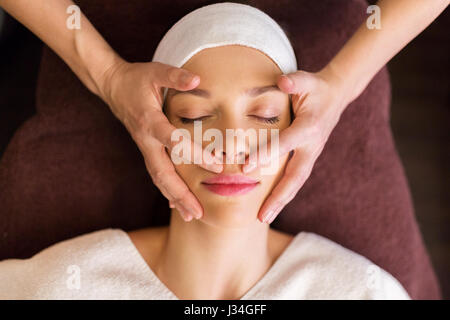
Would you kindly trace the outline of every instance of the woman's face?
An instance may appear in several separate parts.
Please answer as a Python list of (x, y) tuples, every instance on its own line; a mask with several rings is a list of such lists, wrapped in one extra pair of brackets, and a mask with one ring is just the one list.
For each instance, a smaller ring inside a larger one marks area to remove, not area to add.
[[(276, 129), (280, 131), (289, 126), (291, 120), (289, 96), (277, 88), (277, 76), (282, 73), (276, 64), (262, 52), (252, 48), (236, 45), (230, 45), (201, 50), (182, 67), (200, 76), (201, 81), (197, 88), (188, 92), (184, 92), (168, 89), (165, 111), (169, 120), (175, 127), (187, 129), (194, 140), (194, 119), (202, 120), (202, 133), (211, 128), (219, 129), (223, 137), (223, 148), (213, 154), (223, 160), (224, 168), (220, 175), (241, 175), (249, 177), (257, 181), (256, 186), (251, 186), (247, 189), (238, 185), (239, 192), (233, 194), (232, 186), (206, 184), (207, 180), (219, 175), (206, 170), (195, 164), (183, 164), (175, 165), (176, 170), (204, 208), (202, 222), (221, 227), (242, 227), (256, 222), (258, 212), (262, 204), (282, 175), (288, 155), (281, 157), (275, 170), (268, 174), (258, 168), (246, 175), (242, 171), (243, 164), (237, 160), (238, 155), (248, 157), (250, 146), (257, 147), (247, 138), (245, 142), (245, 156), (236, 139), (234, 142), (234, 152), (227, 152), (226, 129), (254, 129), (259, 135), (259, 129), (266, 129), (268, 142), (270, 139), (270, 129)], [(203, 148), (212, 142), (204, 141)], [(252, 88), (267, 87), (261, 91)], [(234, 163), (226, 164), (228, 158)]]

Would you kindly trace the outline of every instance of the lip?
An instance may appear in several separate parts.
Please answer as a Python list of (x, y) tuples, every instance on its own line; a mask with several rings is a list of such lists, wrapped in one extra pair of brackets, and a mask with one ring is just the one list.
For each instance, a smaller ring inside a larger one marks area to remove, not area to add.
[(249, 192), (256, 187), (260, 182), (256, 180), (242, 175), (217, 175), (213, 177), (205, 180), (201, 183), (210, 191), (223, 196), (230, 196), (241, 195)]

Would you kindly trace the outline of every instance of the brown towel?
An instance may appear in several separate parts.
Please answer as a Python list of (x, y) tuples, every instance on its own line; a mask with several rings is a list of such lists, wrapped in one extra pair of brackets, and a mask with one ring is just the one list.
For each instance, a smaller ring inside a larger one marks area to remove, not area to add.
[[(52, 244), (84, 233), (109, 227), (118, 227), (127, 230), (152, 225), (168, 224), (169, 219), (167, 202), (152, 183), (138, 149), (125, 129), (102, 101), (87, 90), (65, 64), (50, 49), (44, 48), (37, 91), (37, 115), (25, 122), (15, 134), (0, 162), (0, 238), (0, 258), (26, 258)], [(394, 145), (389, 124), (390, 86), (388, 74), (385, 67), (374, 78), (362, 95), (346, 109), (304, 187), (273, 223), (274, 227), (293, 234), (303, 230), (318, 233), (368, 258), (398, 279), (413, 299), (440, 299), (440, 290), (416, 221), (405, 176)], [(255, 6), (269, 14), (286, 29), (299, 60), (299, 67), (308, 71), (317, 71), (326, 64), (365, 19), (367, 4), (364, 0), (341, 1), (337, 0), (311, 1), (287, 0), (237, 1)], [(110, 0), (78, 0), (78, 4), (94, 25), (120, 55), (130, 61), (150, 61), (158, 42), (171, 25), (188, 12), (215, 1), (186, 0), (180, 1)]]

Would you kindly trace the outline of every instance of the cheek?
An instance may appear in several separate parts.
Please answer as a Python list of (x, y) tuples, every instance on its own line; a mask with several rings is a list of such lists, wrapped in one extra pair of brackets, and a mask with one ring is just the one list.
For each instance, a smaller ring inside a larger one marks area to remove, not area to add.
[(188, 186), (189, 188), (194, 182), (194, 180), (196, 172), (193, 168), (195, 166), (191, 164), (180, 164), (178, 165), (174, 165), (175, 169), (178, 174)]
[(279, 160), (278, 164), (272, 171), (271, 169), (271, 174), (266, 175), (265, 176), (261, 170), (261, 180), (262, 180), (266, 190), (266, 195), (268, 195), (273, 189), (275, 187), (282, 177), (284, 173), (285, 168), (287, 164), (289, 155), (287, 153), (287, 155), (280, 157)]
[(201, 183), (207, 176), (206, 171), (197, 165), (193, 164), (180, 164), (178, 165), (174, 165), (177, 173), (184, 182), (191, 192), (198, 197), (200, 197), (199, 191), (201, 191)]

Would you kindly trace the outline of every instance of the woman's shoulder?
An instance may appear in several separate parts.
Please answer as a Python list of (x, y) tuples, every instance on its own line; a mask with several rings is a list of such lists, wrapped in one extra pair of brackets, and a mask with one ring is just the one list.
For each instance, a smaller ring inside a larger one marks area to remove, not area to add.
[(6, 299), (13, 298), (15, 294), (19, 298), (37, 298), (41, 296), (47, 296), (40, 292), (46, 288), (66, 286), (66, 281), (71, 275), (82, 274), (93, 274), (98, 266), (107, 263), (111, 260), (111, 255), (126, 248), (125, 235), (123, 230), (110, 228), (95, 231), (64, 240), (54, 244), (44, 249), (27, 259), (7, 259), (0, 262), (0, 296)]
[(105, 244), (117, 242), (116, 241), (124, 231), (118, 229), (108, 228), (83, 234), (67, 239), (61, 241), (51, 245), (35, 254), (29, 258), (23, 259), (16, 259), (14, 258), (0, 261), (0, 264), (7, 262), (11, 263), (14, 262), (23, 262), (45, 258), (46, 258), (50, 255), (57, 255), (60, 257), (65, 254), (72, 255), (77, 253), (84, 254), (92, 250), (99, 249), (105, 249)]
[(367, 258), (325, 237), (315, 233), (303, 231), (295, 235), (287, 248), (285, 266), (291, 274), (295, 274), (300, 279), (308, 279), (314, 284), (308, 294), (309, 298), (318, 298), (326, 296), (332, 299), (342, 299), (351, 298), (360, 299), (411, 299), (406, 291), (397, 279)]
[(52, 245), (39, 252), (30, 258), (24, 260), (48, 259), (50, 256), (54, 256), (60, 259), (66, 256), (84, 256), (96, 254), (100, 251), (104, 252), (109, 249), (117, 247), (117, 245), (123, 241), (124, 230), (112, 228), (107, 228), (79, 235), (59, 242)]
[(56, 243), (38, 252), (29, 258), (23, 259), (19, 259), (13, 258), (0, 261), (0, 269), (6, 266), (16, 266), (25, 265), (31, 263), (35, 263), (44, 262), (49, 263), (53, 261), (60, 261), (67, 257), (79, 258), (81, 256), (85, 256), (95, 254), (99, 251), (107, 251), (109, 248), (114, 247), (123, 240), (124, 231), (120, 229), (107, 228), (79, 235)]

